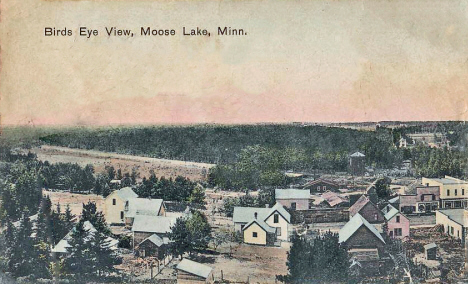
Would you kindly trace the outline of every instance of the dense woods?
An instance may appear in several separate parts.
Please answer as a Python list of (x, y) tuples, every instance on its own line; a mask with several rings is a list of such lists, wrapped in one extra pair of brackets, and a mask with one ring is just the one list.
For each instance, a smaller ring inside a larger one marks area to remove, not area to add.
[(200, 126), (146, 127), (124, 127), (108, 129), (79, 129), (40, 137), (41, 141), (53, 145), (85, 149), (89, 149), (162, 158), (222, 164), (227, 164), (237, 162), (240, 151), (250, 146), (257, 145), (275, 151), (289, 151), (300, 156), (286, 165), (290, 167), (313, 167), (312, 161), (301, 157), (313, 157), (332, 161), (339, 160), (336, 164), (332, 162), (332, 166), (342, 170), (345, 165), (342, 159), (335, 156), (346, 156), (351, 152), (359, 150), (367, 152), (369, 162), (384, 166), (393, 162), (390, 149), (393, 144), (391, 133), (384, 128), (377, 132), (317, 126), (287, 125), (239, 125), (235, 126), (209, 125)]

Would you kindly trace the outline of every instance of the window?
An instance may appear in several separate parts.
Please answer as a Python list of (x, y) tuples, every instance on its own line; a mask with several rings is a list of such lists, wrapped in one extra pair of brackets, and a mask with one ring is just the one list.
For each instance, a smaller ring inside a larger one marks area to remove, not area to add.
[(124, 217), (124, 213), (122, 210), (120, 213), (120, 219), (122, 219), (123, 221)]
[(116, 205), (116, 199), (113, 199), (112, 201), (112, 205)]
[(450, 196), (450, 190), (445, 191), (447, 192), (447, 196)]
[(394, 231), (394, 235), (397, 236), (402, 236), (402, 229), (400, 228), (395, 228)]
[(457, 189), (454, 190), (454, 195), (457, 196)]
[(320, 191), (320, 186), (317, 186), (317, 191)]
[(257, 238), (258, 237), (258, 233), (257, 232), (253, 232), (252, 235), (253, 238)]
[(396, 216), (396, 222), (399, 223), (400, 223), (400, 216)]
[(278, 214), (274, 214), (274, 223), (279, 223), (279, 215)]
[(435, 199), (435, 195), (432, 195), (432, 199), (434, 202)]
[(462, 195), (465, 195), (465, 189), (462, 189)]
[(323, 186), (323, 191), (326, 191), (326, 186)]
[(281, 228), (279, 227), (277, 228), (276, 229), (276, 234), (277, 236), (281, 236)]
[(376, 212), (374, 215), (374, 220), (378, 220), (378, 215)]
[(292, 202), (291, 204), (291, 208), (292, 210), (296, 210), (296, 202)]
[(454, 227), (450, 227), (451, 232), (452, 236), (454, 233)]

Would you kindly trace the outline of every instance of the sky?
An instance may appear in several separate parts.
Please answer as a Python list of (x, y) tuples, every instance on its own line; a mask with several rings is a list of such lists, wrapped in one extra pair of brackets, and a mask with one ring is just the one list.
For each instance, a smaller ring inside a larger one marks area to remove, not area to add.
[[(1, 123), (7, 125), (76, 125), (229, 123), (346, 122), (396, 120), (467, 120), (468, 114), (468, 1), (400, 1), (323, 1), (228, 0), (222, 1), (168, 1), (102, 0), (90, 1), (28, 0), (2, 0), (1, 5), (1, 42), (0, 105)], [(177, 30), (173, 37), (139, 36), (141, 26)], [(69, 37), (44, 37), (44, 27), (68, 28), (74, 33)], [(218, 26), (245, 29), (247, 36), (216, 36)], [(134, 37), (107, 37), (105, 27), (132, 29)], [(182, 28), (205, 28), (211, 33), (210, 37), (182, 36)], [(79, 26), (98, 30), (99, 36), (87, 39), (78, 35)]]

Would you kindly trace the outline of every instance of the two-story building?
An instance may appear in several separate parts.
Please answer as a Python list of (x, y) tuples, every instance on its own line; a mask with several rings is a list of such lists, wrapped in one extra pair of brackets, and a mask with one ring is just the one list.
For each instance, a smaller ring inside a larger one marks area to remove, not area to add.
[(382, 231), (382, 226), (384, 222), (385, 224), (385, 219), (384, 215), (380, 209), (366, 196), (362, 195), (349, 209), (349, 215), (351, 219), (358, 214), (364, 218), (370, 223), (375, 225), (379, 231)]
[(123, 224), (125, 221), (125, 207), (129, 199), (133, 198), (137, 198), (138, 196), (130, 187), (126, 187), (119, 190), (115, 190), (105, 198), (104, 205), (104, 210), (105, 216), (107, 223), (112, 224)]
[(422, 178), (422, 184), (426, 186), (434, 186), (439, 187), (440, 199), (440, 208), (468, 208), (468, 182), (463, 180), (448, 176), (445, 176), (445, 178)]
[(410, 236), (410, 219), (403, 214), (397, 209), (391, 205), (386, 205), (382, 210), (387, 223), (387, 233), (390, 238), (403, 239)]
[(435, 212), (439, 208), (440, 198), (440, 190), (439, 186), (417, 186), (416, 189), (416, 194), (408, 194), (397, 196), (394, 202), (398, 210), (406, 214), (419, 213), (426, 213)]
[(240, 207), (234, 207), (233, 219), (235, 227), (235, 230), (242, 233), (245, 243), (263, 245), (271, 245), (276, 240), (285, 241), (289, 241), (289, 233), (290, 215), (280, 203), (276, 203), (272, 208)]

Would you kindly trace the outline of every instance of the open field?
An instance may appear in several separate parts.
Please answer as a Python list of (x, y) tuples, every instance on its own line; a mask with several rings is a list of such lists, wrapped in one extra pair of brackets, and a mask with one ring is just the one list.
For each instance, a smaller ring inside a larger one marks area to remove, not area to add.
[(51, 200), (54, 210), (56, 205), (59, 202), (61, 207), (62, 213), (65, 209), (67, 204), (70, 205), (71, 210), (74, 215), (79, 216), (82, 211), (82, 204), (91, 201), (96, 203), (97, 209), (99, 211), (104, 211), (104, 201), (103, 197), (93, 194), (81, 194), (65, 192), (53, 192), (44, 190), (42, 193), (49, 196)]
[(206, 178), (208, 171), (214, 164), (201, 163), (180, 161), (176, 160), (159, 159), (139, 156), (127, 155), (112, 153), (90, 150), (73, 149), (64, 147), (50, 146), (45, 145), (31, 149), (31, 152), (35, 153), (40, 161), (48, 161), (51, 163), (76, 163), (82, 166), (89, 164), (93, 165), (97, 173), (104, 171), (106, 166), (113, 166), (116, 170), (120, 168), (124, 174), (126, 172), (130, 173), (134, 169), (139, 173), (141, 178), (149, 176), (150, 170), (154, 171), (158, 177), (166, 176), (166, 178), (179, 176), (183, 176), (193, 180), (203, 180)]

